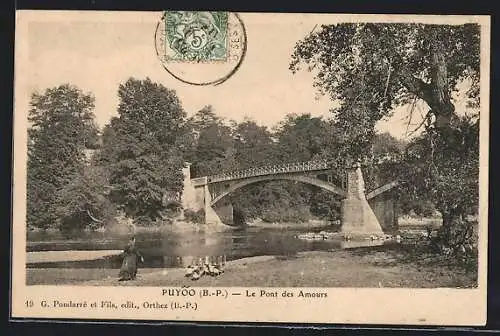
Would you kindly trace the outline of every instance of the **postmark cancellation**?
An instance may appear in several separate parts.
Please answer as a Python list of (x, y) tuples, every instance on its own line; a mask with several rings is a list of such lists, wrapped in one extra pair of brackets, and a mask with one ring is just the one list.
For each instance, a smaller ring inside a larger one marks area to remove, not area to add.
[(155, 44), (157, 56), (164, 69), (174, 77), (183, 82), (194, 85), (212, 85), (221, 84), (235, 73), (242, 63), (246, 52), (247, 42), (246, 32), (243, 22), (236, 13), (209, 11), (192, 12), (188, 11), (165, 11), (158, 23), (155, 35)]

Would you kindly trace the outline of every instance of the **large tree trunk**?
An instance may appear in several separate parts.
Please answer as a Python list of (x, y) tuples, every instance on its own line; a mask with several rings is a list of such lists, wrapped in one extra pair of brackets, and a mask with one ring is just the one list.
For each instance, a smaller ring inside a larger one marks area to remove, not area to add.
[(431, 81), (428, 83), (417, 77), (407, 68), (402, 64), (395, 64), (394, 67), (397, 71), (401, 83), (407, 90), (426, 102), (430, 108), (429, 113), (436, 118), (434, 125), (437, 130), (445, 132), (453, 127), (456, 119), (455, 108), (452, 102), (450, 84), (448, 78), (446, 56), (445, 51), (442, 46), (442, 41), (439, 40), (439, 27), (434, 27), (431, 34), (430, 58), (431, 62), (430, 71), (430, 75)]
[(448, 245), (451, 241), (451, 236), (453, 223), (455, 219), (454, 215), (450, 212), (444, 211), (442, 211), (442, 226), (440, 230), (440, 233), (443, 240)]
[(431, 101), (427, 102), (431, 108), (432, 113), (436, 117), (435, 126), (437, 130), (443, 130), (452, 127), (456, 116), (455, 113), (455, 108), (451, 99), (451, 93), (448, 76), (445, 51), (443, 49), (441, 43), (438, 38), (438, 26), (433, 31), (431, 50), (431, 84)]

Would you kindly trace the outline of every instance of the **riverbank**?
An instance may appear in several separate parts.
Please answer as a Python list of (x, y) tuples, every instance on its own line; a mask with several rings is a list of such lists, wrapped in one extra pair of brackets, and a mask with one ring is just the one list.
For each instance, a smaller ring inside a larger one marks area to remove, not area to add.
[(331, 222), (323, 220), (310, 220), (306, 222), (267, 222), (257, 219), (247, 223), (247, 227), (253, 228), (274, 229), (286, 229), (290, 228), (297, 229), (312, 229), (330, 227), (335, 227)]
[[(152, 226), (139, 226), (131, 224), (112, 225), (94, 230), (84, 230), (83, 233), (89, 234), (93, 232), (118, 236), (126, 236), (142, 234), (177, 232), (205, 232), (209, 233), (214, 232), (229, 231), (242, 228), (239, 226), (235, 226), (223, 224), (218, 224), (210, 225), (190, 222), (182, 220), (174, 220), (170, 222), (166, 222)], [(302, 228), (307, 229), (322, 228), (330, 226), (333, 227), (332, 222), (321, 220), (311, 220), (307, 222), (295, 223), (297, 222), (265, 222), (261, 220), (254, 220), (246, 224), (246, 227), (254, 228), (277, 229), (283, 229), (290, 228), (297, 229)], [(69, 236), (82, 234), (80, 232), (63, 232), (56, 229), (49, 229), (45, 230), (35, 229), (30, 229), (27, 236), (43, 235), (50, 236), (65, 235)]]
[(280, 287), (386, 287), (431, 288), (440, 287), (467, 288), (476, 286), (477, 274), (453, 263), (428, 255), (419, 256), (418, 260), (407, 250), (389, 250), (381, 246), (376, 248), (364, 249), (342, 250), (327, 252), (305, 252), (292, 256), (264, 256), (248, 258), (228, 262), (225, 273), (217, 277), (202, 277), (197, 282), (184, 277), (184, 269), (160, 269), (156, 268), (140, 269), (137, 280), (128, 282), (117, 282), (118, 269), (27, 269), (27, 285), (77, 285), (100, 286), (239, 286), (246, 287), (257, 286)]
[(28, 229), (28, 238), (36, 236), (43, 236), (52, 237), (62, 236), (74, 238), (73, 236), (78, 237), (82, 235), (87, 235), (95, 233), (126, 237), (132, 235), (175, 232), (215, 232), (228, 231), (240, 228), (237, 226), (232, 226), (224, 224), (209, 225), (190, 222), (176, 219), (169, 222), (165, 221), (151, 226), (141, 226), (130, 223), (124, 223), (106, 226), (94, 230), (86, 229), (82, 231), (69, 231), (67, 232), (56, 229), (45, 229), (45, 230), (34, 228)]

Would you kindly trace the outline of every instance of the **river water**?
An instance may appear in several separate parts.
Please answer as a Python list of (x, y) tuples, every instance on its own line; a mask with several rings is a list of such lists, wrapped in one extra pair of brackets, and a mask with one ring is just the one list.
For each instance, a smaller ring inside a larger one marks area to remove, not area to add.
[[(297, 238), (299, 234), (312, 231), (318, 232), (326, 228), (304, 229), (287, 228), (283, 229), (247, 227), (228, 231), (207, 233), (203, 232), (154, 232), (136, 234), (136, 245), (144, 257), (145, 261), (143, 267), (173, 267), (184, 266), (207, 256), (225, 256), (227, 261), (247, 257), (263, 255), (290, 256), (303, 251), (323, 251), (336, 250), (347, 247), (341, 239), (318, 240), (305, 240)], [(38, 251), (102, 250), (122, 250), (127, 243), (128, 236), (98, 232), (82, 232), (74, 234), (32, 232), (28, 234), (27, 245), (27, 252)], [(117, 255), (96, 260), (89, 260), (65, 262), (47, 262), (31, 264), (27, 267), (69, 267), (92, 268), (114, 268), (119, 267), (121, 260)], [(372, 242), (368, 245), (381, 245)]]

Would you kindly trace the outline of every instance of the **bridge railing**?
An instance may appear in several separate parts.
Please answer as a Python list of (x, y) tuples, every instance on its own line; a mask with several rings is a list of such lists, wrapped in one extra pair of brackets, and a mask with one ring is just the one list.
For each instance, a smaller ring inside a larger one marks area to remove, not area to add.
[(310, 161), (294, 163), (288, 163), (280, 165), (266, 166), (231, 172), (208, 176), (208, 183), (212, 183), (217, 182), (251, 177), (275, 174), (280, 173), (302, 172), (309, 171), (329, 169), (329, 165), (327, 160), (317, 160), (315, 161)]
[[(330, 166), (328, 160), (312, 160), (314, 161), (309, 161), (293, 163), (289, 163), (278, 165), (258, 167), (242, 170), (218, 174), (206, 177), (207, 179), (205, 183), (212, 183), (252, 177), (282, 173), (303, 172), (328, 169)], [(362, 165), (390, 163), (391, 162), (398, 162), (403, 159), (403, 155), (385, 154), (361, 162)]]

